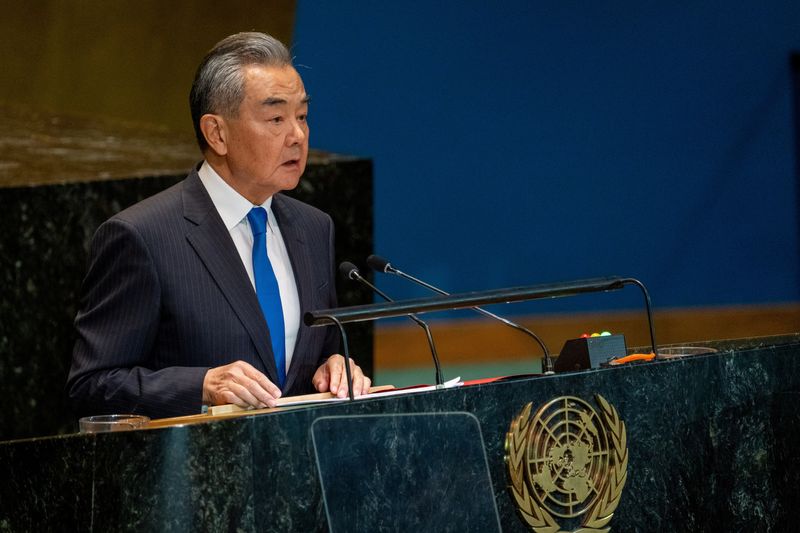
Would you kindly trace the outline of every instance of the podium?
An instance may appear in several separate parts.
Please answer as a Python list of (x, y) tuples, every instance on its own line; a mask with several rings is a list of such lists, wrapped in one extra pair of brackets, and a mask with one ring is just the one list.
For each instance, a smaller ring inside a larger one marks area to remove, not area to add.
[(405, 414), (320, 417), (312, 423), (311, 434), (329, 529), (332, 533), (354, 531), (416, 531), (461, 532), (466, 531), (501, 532), (479, 421), (469, 413)]
[[(395, 507), (420, 519), (416, 531), (438, 530), (440, 516), (481, 505), (480, 521), (495, 508), (503, 532), (529, 531), (508, 488), (512, 484), (505, 458), (507, 434), (527, 404), (541, 407), (556, 398), (571, 397), (590, 403), (599, 394), (611, 405), (626, 428), (626, 482), (608, 527), (615, 531), (791, 531), (800, 499), (800, 403), (800, 335), (704, 343), (719, 350), (713, 354), (557, 375), (528, 377), (415, 394), (293, 408), (272, 413), (181, 424), (155, 429), (92, 435), (73, 435), (0, 443), (0, 528), (10, 530), (295, 531), (339, 531), (338, 523), (359, 524), (353, 515), (370, 495), (396, 495)], [(356, 484), (368, 489), (345, 494), (334, 476), (344, 475), (337, 465), (346, 465)], [(444, 436), (457, 456), (453, 461), (427, 447)], [(414, 501), (406, 488), (425, 474), (426, 499)], [(415, 464), (391, 459), (393, 441)], [(423, 514), (425, 501), (442, 502), (429, 518)], [(377, 530), (397, 531), (397, 517)], [(430, 464), (445, 465), (437, 476), (430, 475)], [(552, 514), (565, 531), (576, 527)], [(411, 443), (414, 435), (432, 437), (426, 442)], [(371, 471), (353, 471), (359, 463)], [(348, 499), (361, 499), (348, 510)], [(462, 507), (452, 508), (453, 495)]]

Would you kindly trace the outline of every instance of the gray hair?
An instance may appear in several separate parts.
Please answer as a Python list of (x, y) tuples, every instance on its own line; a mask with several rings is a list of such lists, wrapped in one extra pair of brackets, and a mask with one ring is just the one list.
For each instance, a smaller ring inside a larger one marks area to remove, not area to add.
[(227, 37), (219, 42), (210, 50), (201, 63), (196, 73), (189, 96), (191, 113), (196, 137), (201, 150), (205, 150), (208, 145), (200, 128), (200, 119), (204, 114), (212, 113), (235, 118), (244, 96), (244, 81), (242, 67), (253, 64), (269, 66), (291, 66), (291, 57), (287, 48), (281, 42), (267, 34), (256, 32), (242, 32)]

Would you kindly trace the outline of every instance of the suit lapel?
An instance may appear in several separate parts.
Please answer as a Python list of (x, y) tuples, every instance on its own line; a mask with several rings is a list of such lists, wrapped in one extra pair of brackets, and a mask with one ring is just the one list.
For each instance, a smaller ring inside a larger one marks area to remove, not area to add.
[(302, 225), (303, 221), (298, 217), (296, 212), (281, 194), (273, 196), (272, 209), (278, 223), (291, 263), (297, 288), (300, 305), (300, 324), (293, 354), (292, 363), (287, 371), (286, 381), (284, 389), (288, 390), (292, 386), (301, 365), (300, 361), (307, 356), (309, 350), (308, 346), (309, 338), (307, 328), (303, 325), (302, 318), (304, 312), (312, 308), (314, 284), (312, 274), (312, 260), (306, 243), (303, 237)]
[(186, 238), (196, 252), (251, 338), (270, 380), (277, 384), (277, 371), (272, 352), (268, 329), (254, 290), (228, 231), (225, 226), (197, 174), (194, 170), (186, 179), (183, 191), (184, 217), (195, 225), (187, 231)]

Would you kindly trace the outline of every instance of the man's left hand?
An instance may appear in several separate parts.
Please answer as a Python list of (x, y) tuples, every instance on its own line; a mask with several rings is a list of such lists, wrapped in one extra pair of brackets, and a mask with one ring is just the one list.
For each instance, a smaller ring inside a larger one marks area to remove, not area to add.
[[(338, 353), (329, 357), (325, 363), (319, 367), (312, 379), (312, 383), (318, 392), (324, 392), (329, 391), (336, 396), (342, 398), (346, 397), (348, 393), (347, 378), (347, 374), (345, 370), (345, 358)], [(365, 376), (359, 366), (350, 359), (350, 365), (353, 382), (353, 390), (354, 396), (358, 396), (367, 394), (371, 385), (371, 379)]]

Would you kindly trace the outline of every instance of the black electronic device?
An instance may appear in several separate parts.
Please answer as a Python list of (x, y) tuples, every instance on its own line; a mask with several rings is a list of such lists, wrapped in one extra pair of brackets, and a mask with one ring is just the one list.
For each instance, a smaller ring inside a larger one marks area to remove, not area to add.
[(614, 357), (624, 357), (627, 353), (624, 335), (617, 334), (613, 335), (607, 335), (577, 338), (566, 341), (559, 355), (554, 361), (554, 371), (559, 372), (569, 372), (599, 367)]

